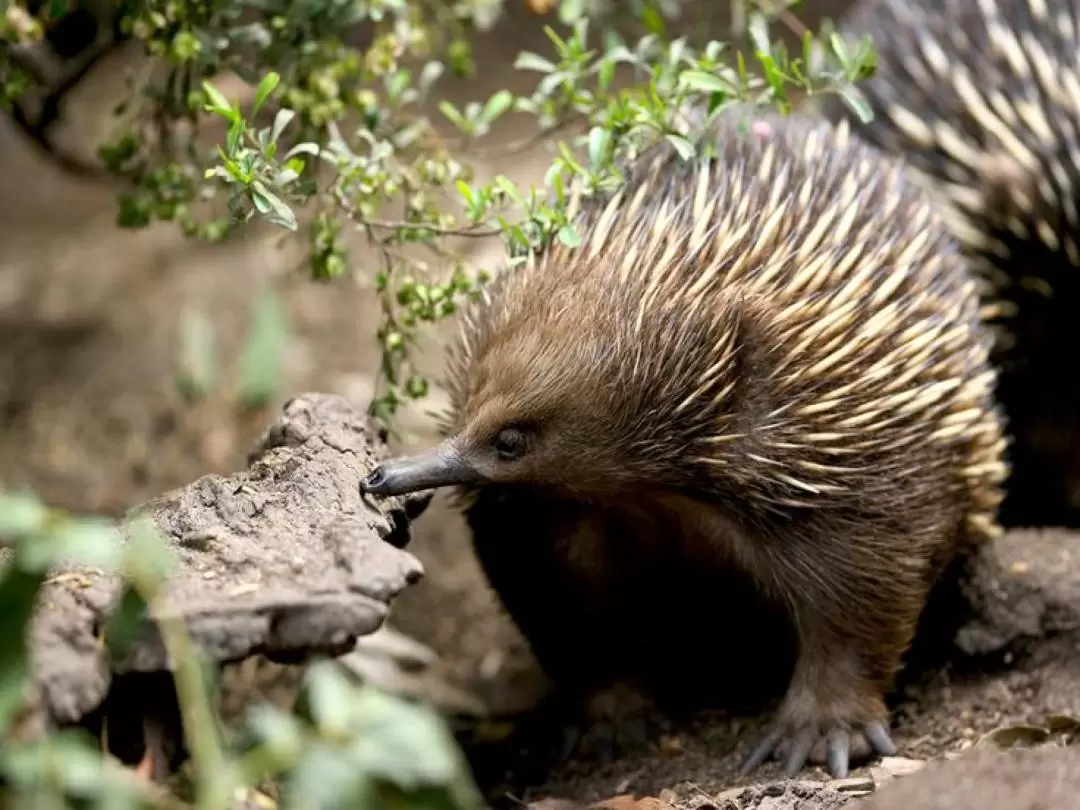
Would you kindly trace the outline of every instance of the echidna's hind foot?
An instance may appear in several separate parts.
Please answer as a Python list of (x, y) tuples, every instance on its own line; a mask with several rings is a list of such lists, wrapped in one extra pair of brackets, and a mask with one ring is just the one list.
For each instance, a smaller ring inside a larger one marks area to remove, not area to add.
[[(895, 754), (895, 746), (884, 721), (872, 721), (853, 731), (845, 726), (834, 726), (823, 734), (821, 728), (814, 726), (805, 726), (795, 729), (778, 722), (756, 746), (743, 764), (740, 775), (748, 775), (774, 753), (784, 758), (784, 776), (790, 778), (798, 773), (812, 757), (813, 750), (825, 742), (825, 759), (829, 772), (836, 778), (846, 778), (852, 758), (862, 758), (859, 754), (866, 754), (870, 749), (883, 756)], [(862, 738), (867, 744), (853, 756), (853, 736)]]
[(886, 756), (894, 754), (896, 749), (889, 732), (888, 713), (878, 687), (854, 675), (858, 668), (855, 656), (825, 657), (823, 648), (802, 656), (786, 696), (772, 727), (750, 753), (740, 770), (742, 775), (748, 775), (771, 756), (782, 759), (785, 777), (792, 778), (810, 761), (825, 764), (834, 778), (846, 778), (851, 763), (867, 759), (875, 754)]

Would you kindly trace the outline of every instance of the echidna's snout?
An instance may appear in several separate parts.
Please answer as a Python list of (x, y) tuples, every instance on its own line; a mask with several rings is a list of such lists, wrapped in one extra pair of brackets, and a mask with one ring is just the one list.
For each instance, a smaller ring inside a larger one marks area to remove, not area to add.
[(402, 495), (435, 488), (479, 482), (484, 478), (450, 442), (446, 441), (430, 450), (414, 456), (393, 460), (380, 465), (360, 482), (361, 491), (375, 495), (386, 496)]

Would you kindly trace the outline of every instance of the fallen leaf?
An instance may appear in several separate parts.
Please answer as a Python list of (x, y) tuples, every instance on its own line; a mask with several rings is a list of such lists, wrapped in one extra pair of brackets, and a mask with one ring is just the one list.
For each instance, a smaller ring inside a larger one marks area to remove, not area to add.
[(680, 756), (684, 750), (684, 744), (681, 738), (676, 736), (663, 736), (659, 742), (659, 746), (661, 754), (668, 757)]
[(676, 810), (670, 804), (658, 798), (650, 797), (635, 799), (630, 793), (611, 798), (589, 806), (586, 810)]
[(1018, 746), (1030, 746), (1043, 742), (1049, 737), (1050, 732), (1047, 728), (1033, 725), (1018, 724), (1011, 726), (1000, 727), (986, 734), (977, 741), (976, 747), (996, 746), (1000, 748), (1010, 748)]
[(1047, 725), (1050, 732), (1053, 733), (1073, 735), (1080, 733), (1080, 719), (1067, 715), (1050, 715), (1047, 719)]
[(871, 777), (859, 776), (832, 780), (826, 784), (829, 788), (838, 792), (847, 793), (862, 792), (873, 791), (877, 780)]
[(526, 810), (587, 810), (584, 806), (571, 800), (554, 798), (549, 798), (530, 803), (526, 806)]
[(905, 757), (881, 757), (881, 764), (874, 768), (870, 768), (870, 772), (874, 773), (874, 781), (878, 783), (894, 777), (905, 777), (920, 770), (927, 764), (927, 760), (921, 759), (909, 759)]

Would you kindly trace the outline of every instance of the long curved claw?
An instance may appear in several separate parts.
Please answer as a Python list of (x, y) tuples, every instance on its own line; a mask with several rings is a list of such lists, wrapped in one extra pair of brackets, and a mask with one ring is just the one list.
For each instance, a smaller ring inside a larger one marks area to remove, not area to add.
[[(793, 727), (778, 722), (765, 736), (745, 760), (739, 771), (739, 777), (745, 777), (762, 765), (771, 755), (778, 755), (782, 748), (787, 748), (783, 769), (785, 778), (791, 778), (804, 768), (815, 745), (821, 737), (820, 726), (813, 725)], [(861, 732), (875, 753), (882, 756), (892, 756), (897, 749), (884, 722), (875, 721), (854, 729), (838, 725), (829, 728), (825, 736), (826, 766), (832, 777), (839, 779), (848, 777), (854, 732)]]
[(804, 766), (814, 744), (819, 736), (814, 728), (803, 728), (795, 737), (784, 765), (784, 776), (789, 779), (794, 777)]
[(864, 730), (864, 735), (874, 750), (881, 756), (893, 756), (896, 752), (896, 747), (884, 723), (878, 722), (874, 722), (867, 725)]
[(838, 728), (830, 732), (827, 738), (827, 765), (830, 772), (836, 779), (842, 779), (848, 777), (850, 756), (851, 738), (850, 732), (846, 729)]
[(770, 730), (744, 761), (739, 771), (739, 777), (745, 777), (762, 765), (765, 761), (775, 750), (786, 734), (782, 726), (777, 726)]

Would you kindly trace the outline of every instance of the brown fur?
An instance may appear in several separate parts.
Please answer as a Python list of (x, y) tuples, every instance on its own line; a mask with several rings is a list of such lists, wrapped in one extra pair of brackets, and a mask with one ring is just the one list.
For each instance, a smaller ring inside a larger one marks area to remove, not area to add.
[[(822, 123), (768, 117), (750, 136), (730, 113), (717, 132), (717, 156), (706, 166), (684, 164), (665, 146), (642, 158), (613, 202), (587, 204), (577, 224), (584, 241), (576, 251), (557, 246), (497, 279), (467, 321), (451, 367), (448, 441), (486, 481), (461, 490), (482, 566), (552, 677), (588, 688), (626, 676), (654, 682), (673, 676), (664, 657), (678, 639), (694, 635), (708, 656), (772, 636), (780, 646), (785, 616), (798, 639), (798, 655), (791, 678), (778, 720), (788, 731), (862, 728), (887, 716), (883, 698), (913, 634), (929, 590), (956, 551), (995, 533), (1003, 445), (974, 284), (937, 214), (893, 162)], [(517, 461), (500, 460), (493, 443), (507, 426), (525, 432), (528, 451)]]

